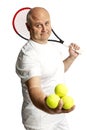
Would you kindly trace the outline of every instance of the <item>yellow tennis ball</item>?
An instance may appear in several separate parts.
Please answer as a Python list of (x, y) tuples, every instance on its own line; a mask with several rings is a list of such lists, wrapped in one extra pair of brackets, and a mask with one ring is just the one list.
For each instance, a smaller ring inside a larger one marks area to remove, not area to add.
[(70, 96), (65, 96), (61, 98), (63, 101), (63, 108), (66, 109), (71, 109), (69, 108), (73, 107), (74, 103), (74, 99)]
[(66, 95), (67, 95), (68, 91), (68, 89), (65, 84), (60, 84), (56, 85), (56, 86), (54, 90), (56, 94), (60, 97), (62, 97)]
[(60, 98), (60, 97), (55, 94), (50, 94), (46, 99), (46, 103), (49, 108), (55, 109), (58, 105)]

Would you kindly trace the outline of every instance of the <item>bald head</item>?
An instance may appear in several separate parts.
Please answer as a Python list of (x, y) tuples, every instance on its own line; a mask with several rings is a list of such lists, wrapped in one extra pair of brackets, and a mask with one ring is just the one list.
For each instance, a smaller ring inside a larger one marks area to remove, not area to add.
[(39, 7), (35, 7), (33, 8), (29, 11), (27, 15), (27, 19), (26, 19), (28, 24), (31, 25), (32, 20), (37, 20), (38, 18), (43, 19), (44, 19), (48, 17), (50, 20), (50, 16), (49, 13), (45, 8)]

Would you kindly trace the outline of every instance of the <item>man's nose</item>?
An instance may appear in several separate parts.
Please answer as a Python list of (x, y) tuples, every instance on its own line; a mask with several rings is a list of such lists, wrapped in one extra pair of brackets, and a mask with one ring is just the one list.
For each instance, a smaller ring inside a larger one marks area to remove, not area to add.
[(46, 31), (46, 26), (44, 24), (42, 27), (42, 31)]

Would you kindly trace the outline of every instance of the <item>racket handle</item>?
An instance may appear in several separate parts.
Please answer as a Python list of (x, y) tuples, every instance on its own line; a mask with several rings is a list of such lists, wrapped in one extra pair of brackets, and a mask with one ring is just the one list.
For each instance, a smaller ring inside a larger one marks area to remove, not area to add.
[[(76, 49), (72, 48), (74, 51), (80, 54), (83, 54), (84, 51), (80, 49), (78, 50), (74, 50)], [(69, 48), (69, 46), (65, 44), (62, 44), (66, 47)]]

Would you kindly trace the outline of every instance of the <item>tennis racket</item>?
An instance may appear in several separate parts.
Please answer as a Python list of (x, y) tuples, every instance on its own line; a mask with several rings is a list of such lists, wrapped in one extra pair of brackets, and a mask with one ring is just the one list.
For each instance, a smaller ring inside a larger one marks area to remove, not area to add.
[[(29, 7), (25, 7), (20, 9), (14, 14), (12, 21), (12, 24), (13, 28), (17, 35), (21, 37), (23, 39), (27, 41), (29, 40), (29, 32), (26, 27), (26, 18), (27, 14), (31, 8)], [(55, 34), (55, 36), (57, 39), (58, 40), (52, 39), (48, 39), (48, 41), (51, 41), (60, 43), (67, 47), (70, 47), (68, 46), (62, 43), (64, 43), (64, 42), (55, 32), (52, 28), (52, 32), (54, 36)], [(76, 51), (81, 54), (81, 51), (79, 50), (74, 50)]]

